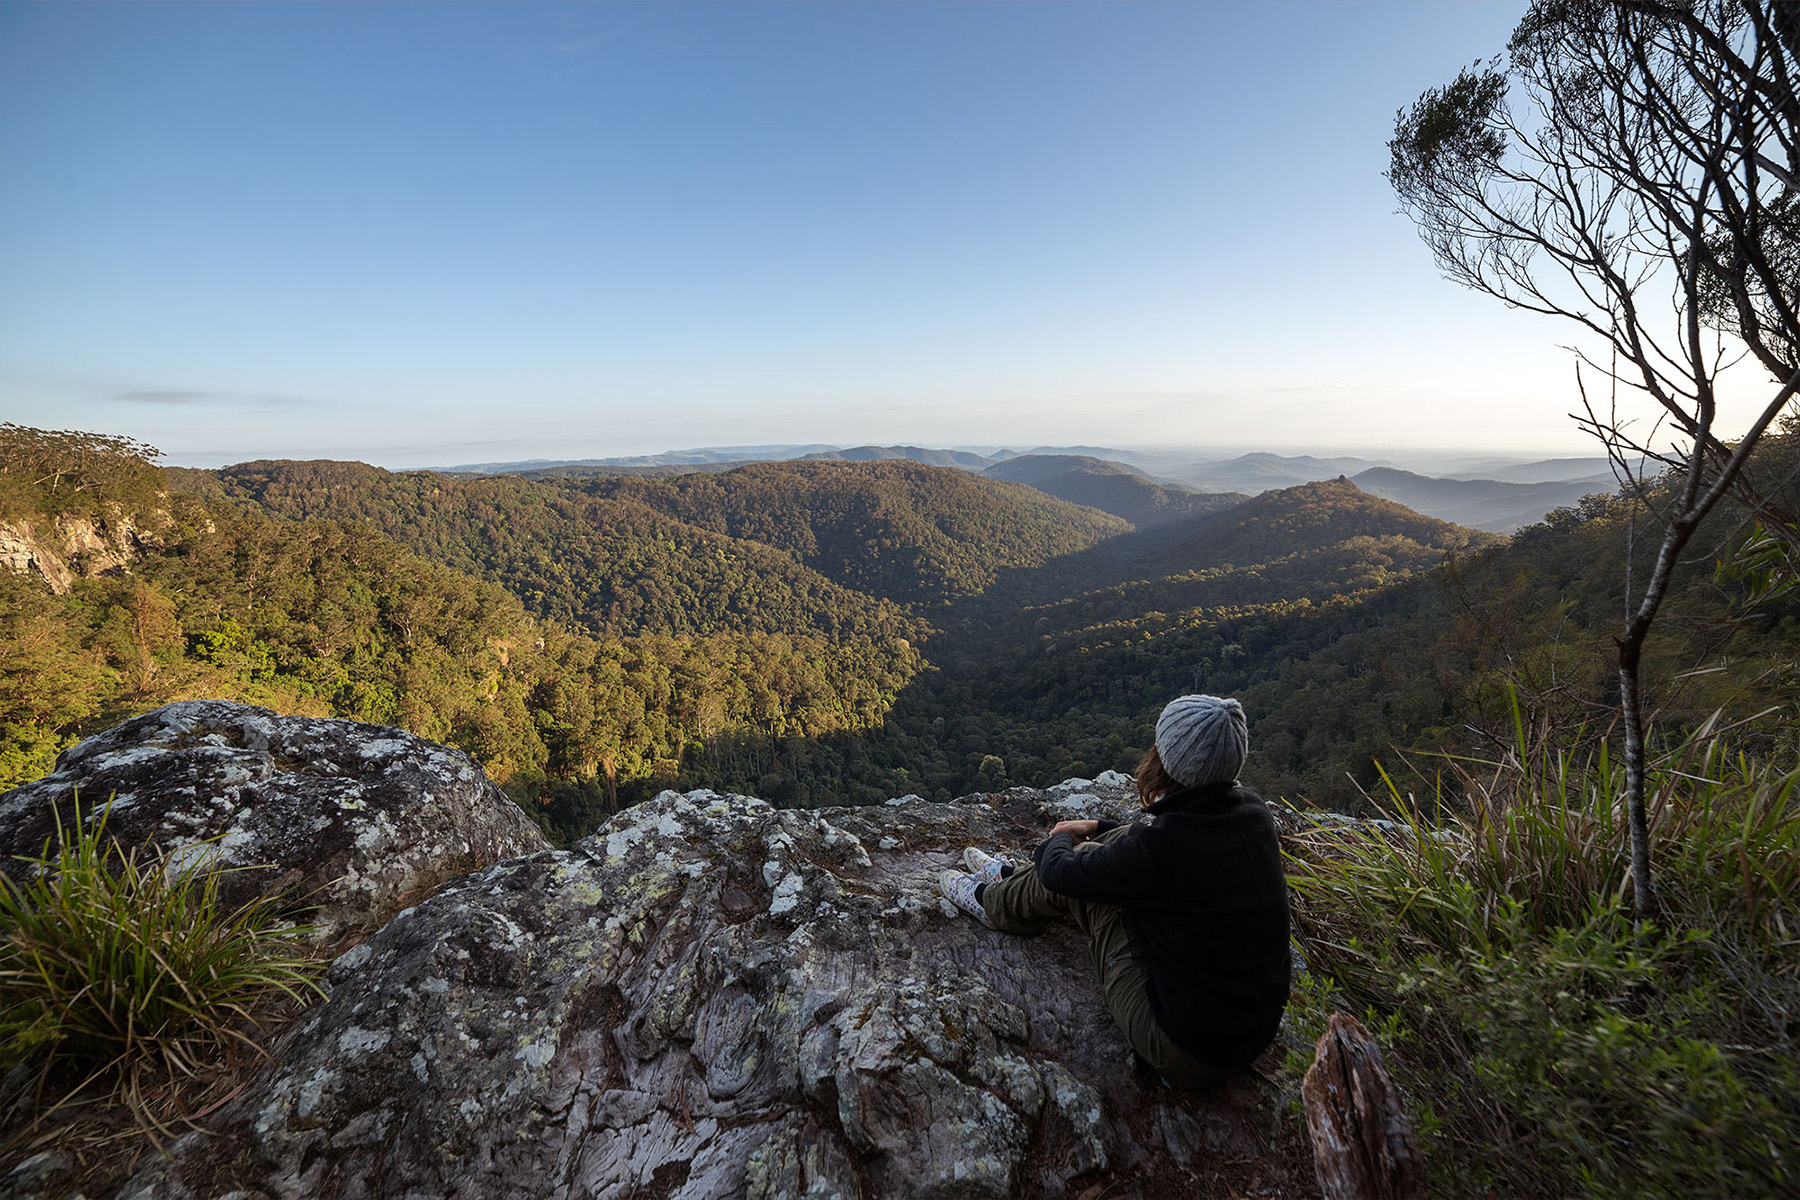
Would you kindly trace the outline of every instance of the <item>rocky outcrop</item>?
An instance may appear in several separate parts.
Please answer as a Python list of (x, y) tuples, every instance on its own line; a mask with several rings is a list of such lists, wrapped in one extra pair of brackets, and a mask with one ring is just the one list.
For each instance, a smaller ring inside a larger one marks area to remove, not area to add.
[(90, 577), (126, 567), (146, 547), (161, 546), (161, 529), (169, 523), (167, 512), (152, 513), (147, 524), (113, 504), (99, 516), (24, 517), (0, 523), (0, 567), (40, 573), (56, 594), (67, 593), (76, 578)]
[(620, 815), (576, 850), (518, 857), (451, 884), (339, 959), (330, 973), (331, 1000), (308, 1015), (271, 1067), (212, 1126), (142, 1173), (122, 1194), (143, 1200), (239, 1192), (249, 1196), (684, 1197), (957, 1197), (1082, 1194), (1126, 1184), (1139, 1196), (1311, 1190), (1304, 1142), (1253, 1075), (1207, 1095), (1178, 1094), (1137, 1068), (1099, 999), (1081, 937), (1070, 928), (1027, 940), (993, 932), (957, 913), (936, 895), (933, 876), (971, 843), (1021, 851), (1062, 815), (1120, 810), (1124, 789), (1119, 780), (937, 805), (911, 798), (872, 808), (782, 811), (750, 797), (669, 793)]
[[(230, 1101), (159, 1155), (146, 1155), (118, 1196), (136, 1199), (326, 1197), (898, 1197), (1316, 1195), (1306, 1135), (1270, 1078), (1280, 1047), (1254, 1073), (1207, 1093), (1176, 1093), (1138, 1065), (1101, 1003), (1083, 939), (1071, 925), (1028, 939), (997, 933), (957, 912), (936, 894), (934, 877), (971, 843), (1023, 856), (1054, 820), (1081, 815), (1131, 816), (1128, 780), (1111, 774), (1042, 791), (1023, 789), (936, 805), (911, 796), (869, 808), (782, 810), (746, 796), (669, 792), (620, 814), (573, 850), (522, 853), (451, 880), (336, 958), (326, 1000), (304, 1013)], [(231, 705), (171, 706), (69, 752), (55, 778), (125, 782), (135, 754), (167, 770), (130, 776), (117, 815), (161, 813), (143, 826), (195, 846), (212, 830), (268, 832), (259, 853), (307, 856), (309, 839), (390, 835), (379, 817), (340, 828), (337, 811), (397, 813), (384, 788), (443, 797), (462, 757), (385, 729), (283, 718)], [(465, 798), (471, 821), (506, 828), (512, 808), (477, 776)], [(417, 845), (456, 846), (442, 818), (394, 829), (385, 857)], [(48, 1167), (30, 1194), (58, 1195)], [(292, 817), (255, 816), (279, 802)]]
[(256, 895), (284, 894), (305, 908), (323, 944), (372, 928), (450, 878), (548, 845), (539, 831), (467, 755), (399, 730), (347, 721), (280, 716), (263, 708), (199, 700), (168, 705), (66, 750), (52, 775), (0, 795), (0, 869), (15, 875), (33, 869), (15, 856), (41, 854), (58, 820), (72, 821), (77, 796), (88, 820), (105, 813), (106, 831), (126, 848), (152, 844), (180, 864), (202, 861), (230, 869), (220, 883), (224, 902), (234, 906)]

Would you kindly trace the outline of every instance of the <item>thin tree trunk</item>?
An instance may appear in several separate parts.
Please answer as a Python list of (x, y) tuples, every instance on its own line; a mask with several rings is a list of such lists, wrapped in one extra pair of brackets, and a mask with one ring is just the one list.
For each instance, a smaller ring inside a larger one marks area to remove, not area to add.
[(1689, 467), (1689, 478), (1682, 488), (1679, 511), (1666, 523), (1664, 537), (1642, 599), (1618, 642), (1621, 716), (1624, 724), (1627, 817), (1634, 910), (1641, 920), (1654, 916), (1658, 907), (1653, 878), (1647, 821), (1645, 736), (1640, 681), (1642, 651), (1680, 555), (1704, 515), (1719, 494), (1716, 488), (1704, 493), (1705, 498), (1696, 504), (1704, 461), (1701, 450), (1694, 451)]
[(1703, 486), (1707, 460), (1704, 445), (1709, 427), (1703, 427), (1689, 456), (1688, 477), (1680, 490), (1677, 511), (1667, 520), (1663, 541), (1642, 599), (1618, 642), (1621, 714), (1625, 727), (1626, 798), (1634, 908), (1640, 919), (1652, 917), (1657, 909), (1648, 834), (1645, 789), (1646, 759), (1640, 681), (1641, 654), (1680, 555), (1706, 516), (1740, 477), (1755, 445), (1772, 421), (1800, 391), (1799, 370), (1785, 382), (1741, 440), (1709, 486)]
[(1652, 917), (1657, 909), (1647, 824), (1644, 734), (1640, 700), (1639, 667), (1643, 637), (1639, 635), (1635, 640), (1621, 639), (1619, 643), (1619, 674), (1621, 693), (1621, 713), (1625, 730), (1625, 759), (1627, 814), (1629, 837), (1630, 874), (1633, 890), (1634, 911), (1640, 920)]

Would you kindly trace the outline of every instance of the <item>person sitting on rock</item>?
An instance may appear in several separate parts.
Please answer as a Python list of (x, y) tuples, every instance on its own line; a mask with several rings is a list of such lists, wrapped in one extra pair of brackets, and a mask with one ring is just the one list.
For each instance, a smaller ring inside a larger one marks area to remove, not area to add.
[(1274, 819), (1258, 795), (1236, 781), (1249, 747), (1245, 716), (1238, 700), (1197, 694), (1180, 697), (1162, 709), (1153, 746), (1137, 770), (1136, 783), (1145, 814), (1129, 824), (1093, 819), (1060, 821), (1034, 852), (1032, 864), (1016, 866), (971, 846), (964, 854), (967, 871), (947, 870), (939, 875), (940, 890), (959, 907), (997, 931), (1034, 934), (1055, 918), (1070, 917), (1087, 936), (1103, 999), (1135, 1052), (1172, 1085), (1198, 1088), (1218, 1083), (1246, 1068), (1275, 1038), (1290, 988), (1289, 907)]

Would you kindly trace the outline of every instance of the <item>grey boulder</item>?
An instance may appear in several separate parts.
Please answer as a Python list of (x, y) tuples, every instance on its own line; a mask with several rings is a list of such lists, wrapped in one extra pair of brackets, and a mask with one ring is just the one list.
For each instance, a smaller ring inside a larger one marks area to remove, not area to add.
[(221, 899), (232, 907), (258, 895), (283, 895), (308, 914), (324, 944), (376, 927), (394, 912), (455, 876), (548, 846), (542, 834), (467, 755), (400, 730), (349, 721), (277, 715), (268, 709), (216, 701), (172, 703), (82, 742), (63, 753), (53, 774), (0, 795), (0, 869), (17, 878), (34, 869), (18, 857), (40, 855), (54, 834), (56, 817), (71, 823), (77, 796), (86, 820), (105, 815), (107, 834), (126, 847), (154, 846), (177, 864), (202, 863), (230, 869), (221, 880)]

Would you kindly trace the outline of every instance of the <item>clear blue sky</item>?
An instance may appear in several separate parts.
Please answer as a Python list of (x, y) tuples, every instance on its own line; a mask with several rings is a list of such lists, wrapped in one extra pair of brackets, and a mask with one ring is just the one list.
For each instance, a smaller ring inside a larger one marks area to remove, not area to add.
[(1180, 445), (1300, 450), (1433, 446), (1580, 452), (1564, 330), (1443, 282), (1381, 177), (1394, 110), (1504, 43), (1522, 4), (126, 4), (0, 4), (0, 418), (123, 433), (159, 444), (176, 463), (326, 455), (400, 466), (767, 442)]

